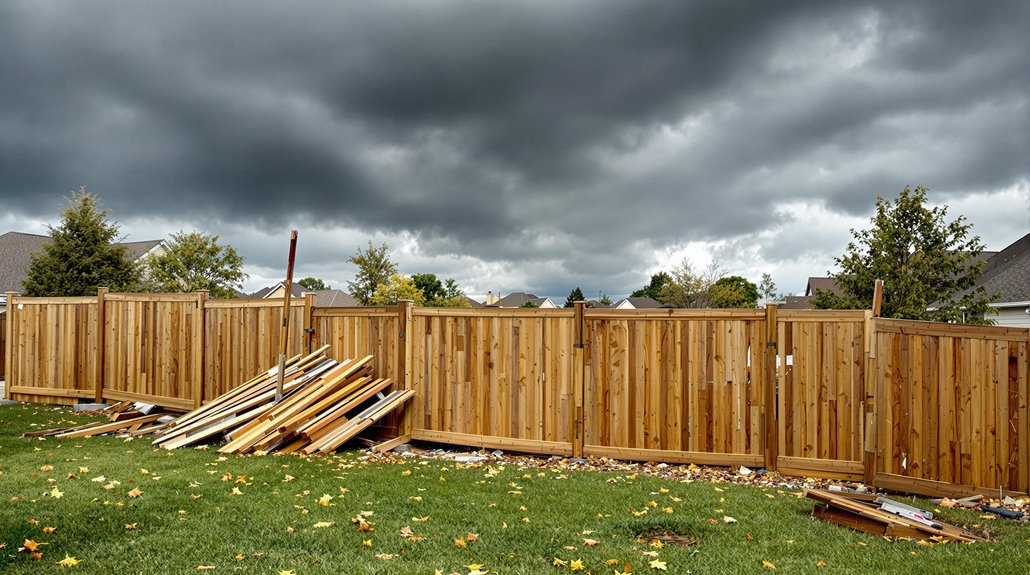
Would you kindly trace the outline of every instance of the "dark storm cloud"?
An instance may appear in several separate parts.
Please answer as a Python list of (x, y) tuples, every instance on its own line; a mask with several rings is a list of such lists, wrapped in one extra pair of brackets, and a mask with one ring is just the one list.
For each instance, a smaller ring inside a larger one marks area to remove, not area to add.
[[(227, 225), (273, 230), (304, 222), (323, 230), (337, 227), (413, 236), (423, 253), (463, 255), (524, 266), (525, 283), (555, 290), (573, 283), (604, 283), (614, 291), (633, 288), (652, 253), (692, 240), (735, 240), (792, 223), (784, 202), (816, 202), (849, 215), (868, 213), (875, 195), (891, 196), (907, 184), (927, 184), (940, 201), (1012, 187), (1030, 177), (1030, 51), (1026, 33), (1030, 10), (1026, 2), (584, 2), (412, 2), (6, 3), (0, 7), (0, 196), (7, 211), (39, 218), (52, 215), (57, 198), (85, 183), (123, 218), (146, 217)], [(254, 239), (255, 265), (279, 265)], [(769, 248), (768, 257), (786, 257), (783, 249)]]

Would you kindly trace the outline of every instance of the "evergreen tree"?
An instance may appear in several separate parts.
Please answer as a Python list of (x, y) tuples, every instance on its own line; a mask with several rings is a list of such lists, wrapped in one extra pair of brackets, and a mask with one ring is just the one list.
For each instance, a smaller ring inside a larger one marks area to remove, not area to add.
[(108, 211), (100, 209), (100, 199), (82, 189), (72, 194), (62, 212), (62, 222), (58, 227), (48, 226), (51, 240), (45, 244), (42, 251), (33, 255), (23, 287), (25, 296), (75, 296), (96, 295), (98, 287), (104, 286), (118, 292), (134, 291), (139, 287), (141, 278), (139, 267), (128, 258), (125, 247), (116, 243), (119, 238), (118, 226), (107, 221)]
[(564, 306), (565, 308), (569, 308), (574, 307), (574, 303), (577, 301), (584, 301), (585, 299), (584, 295), (581, 289), (577, 286), (576, 288), (571, 291), (566, 300)]
[(652, 275), (649, 284), (631, 293), (630, 297), (649, 297), (653, 299), (658, 300), (662, 289), (667, 286), (673, 284), (673, 279), (667, 272), (659, 272)]

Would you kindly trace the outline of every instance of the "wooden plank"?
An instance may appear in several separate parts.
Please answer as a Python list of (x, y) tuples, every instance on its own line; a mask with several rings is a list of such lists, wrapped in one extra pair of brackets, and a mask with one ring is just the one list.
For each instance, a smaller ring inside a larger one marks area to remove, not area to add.
[(920, 335), (985, 340), (1030, 341), (1030, 330), (1020, 328), (989, 326), (979, 326), (967, 324), (953, 324), (912, 320), (880, 319), (877, 326), (878, 331), (885, 333), (895, 333), (909, 335)]
[(411, 439), (417, 441), (451, 444), (529, 453), (566, 456), (572, 456), (572, 443), (531, 440), (485, 435), (477, 435), (446, 432), (417, 428), (412, 430)]
[[(988, 488), (942, 482), (923, 478), (916, 478), (887, 473), (877, 473), (872, 483), (876, 488), (899, 492), (934, 497), (962, 498), (977, 495), (996, 498), (999, 494), (999, 490)], [(1003, 490), (1002, 494), (1016, 498), (1025, 497), (1025, 493), (1007, 490)]]
[(156, 405), (170, 409), (185, 411), (191, 410), (194, 402), (190, 399), (183, 399), (171, 397), (156, 396), (124, 391), (116, 391), (105, 388), (104, 395), (104, 399), (125, 400), (146, 403)]
[(588, 444), (584, 446), (584, 451), (587, 456), (602, 457), (625, 460), (676, 463), (725, 466), (732, 466), (743, 465), (751, 467), (761, 466), (764, 462), (764, 455), (758, 454), (716, 453), (688, 451), (670, 451), (636, 448), (612, 447)]
[(5, 392), (9, 394), (36, 395), (46, 395), (56, 397), (92, 399), (95, 393), (91, 390), (55, 388), (40, 387), (17, 385), (7, 385)]
[(411, 441), (411, 435), (403, 435), (379, 443), (371, 448), (372, 452), (380, 453), (387, 452), (399, 446)]
[(152, 422), (169, 415), (166, 413), (156, 413), (129, 420), (121, 421), (97, 426), (93, 426), (86, 429), (74, 430), (58, 434), (54, 437), (61, 438), (71, 438), (88, 437), (131, 427), (133, 425)]
[(783, 456), (779, 456), (777, 466), (781, 474), (805, 477), (814, 477), (860, 481), (864, 474), (864, 463), (860, 461), (845, 461)]

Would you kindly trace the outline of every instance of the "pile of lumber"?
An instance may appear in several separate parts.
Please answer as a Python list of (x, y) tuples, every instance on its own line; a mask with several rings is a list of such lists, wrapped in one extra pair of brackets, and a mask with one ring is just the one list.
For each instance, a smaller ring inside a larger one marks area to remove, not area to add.
[(76, 438), (107, 434), (136, 435), (148, 434), (163, 429), (174, 419), (176, 415), (164, 411), (157, 406), (138, 402), (124, 401), (105, 408), (100, 412), (107, 416), (107, 421), (100, 421), (72, 427), (57, 428), (24, 433), (21, 437), (28, 438), (52, 437), (61, 438)]
[(402, 405), (414, 395), (414, 390), (401, 390), (385, 393), (392, 383), (390, 379), (376, 378), (372, 376), (371, 356), (356, 360), (335, 361), (325, 355), (326, 346), (306, 356), (297, 356), (288, 360), (283, 371), (283, 397), (276, 402), (278, 368), (273, 368), (197, 409), (180, 417), (158, 433), (153, 443), (169, 450), (225, 437), (229, 441), (218, 450), (223, 453), (277, 452), (326, 453), (333, 451), (371, 425)]
[(960, 528), (934, 519), (930, 512), (912, 507), (902, 503), (867, 493), (846, 493), (817, 490), (806, 490), (804, 495), (818, 502), (812, 512), (813, 517), (874, 535), (905, 538), (964, 542), (983, 541), (982, 537)]

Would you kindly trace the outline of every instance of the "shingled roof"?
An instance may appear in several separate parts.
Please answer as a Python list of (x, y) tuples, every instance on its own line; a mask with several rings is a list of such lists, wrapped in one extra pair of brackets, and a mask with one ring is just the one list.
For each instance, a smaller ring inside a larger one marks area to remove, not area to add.
[(1015, 306), (1026, 306), (1030, 300), (1030, 232), (989, 259), (984, 267), (982, 275), (976, 282), (976, 286), (983, 286), (988, 294), (1000, 292), (1001, 297), (992, 304), (997, 307), (1007, 307), (1006, 303)]
[[(13, 231), (0, 235), (0, 293), (11, 291), (22, 292), (22, 282), (27, 276), (27, 272), (33, 255), (42, 250), (44, 245), (50, 241), (50, 236), (17, 232)], [(163, 242), (163, 240), (149, 240), (144, 241), (120, 243), (126, 248), (127, 256), (134, 261), (138, 260)]]

